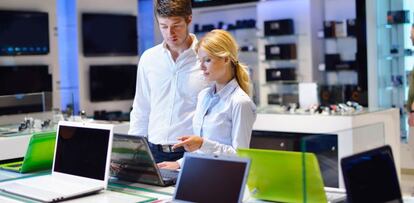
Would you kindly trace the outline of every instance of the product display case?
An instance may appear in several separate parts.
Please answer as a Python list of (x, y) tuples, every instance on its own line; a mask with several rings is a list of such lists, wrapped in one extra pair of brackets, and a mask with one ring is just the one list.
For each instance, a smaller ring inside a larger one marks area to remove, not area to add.
[(382, 0), (377, 3), (377, 23), (376, 27), (377, 37), (377, 57), (376, 61), (378, 65), (377, 73), (378, 99), (378, 106), (386, 108), (393, 107), (400, 109), (401, 137), (403, 141), (408, 139), (407, 110), (408, 89), (410, 76), (414, 64), (414, 60), (412, 56), (412, 45), (409, 38), (412, 21), (412, 13), (414, 9), (414, 2), (403, 0), (398, 1), (388, 0)]

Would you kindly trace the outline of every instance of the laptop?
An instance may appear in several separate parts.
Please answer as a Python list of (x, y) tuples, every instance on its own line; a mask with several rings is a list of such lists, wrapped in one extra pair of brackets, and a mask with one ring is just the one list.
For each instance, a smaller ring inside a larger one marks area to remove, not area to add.
[(159, 169), (153, 157), (146, 137), (122, 134), (114, 134), (111, 162), (111, 176), (112, 176), (120, 180), (125, 180), (131, 182), (136, 182), (161, 186), (175, 185), (179, 172), (174, 170)]
[(247, 184), (251, 197), (258, 199), (282, 202), (306, 202), (310, 203), (330, 202), (339, 202), (345, 199), (344, 193), (327, 198), (318, 162), (316, 156), (312, 153), (308, 153), (284, 151), (253, 149), (237, 149), (238, 156), (250, 158), (252, 163)]
[(360, 153), (347, 157), (341, 159), (341, 166), (347, 193), (347, 203), (372, 202), (402, 203), (403, 202), (396, 169), (394, 162), (392, 151), (390, 146), (386, 145), (381, 147)]
[(56, 132), (45, 132), (33, 134), (29, 142), (28, 148), (24, 157), (23, 161), (12, 162), (3, 164), (0, 165), (0, 169), (8, 170), (23, 173), (33, 172), (38, 171), (47, 170), (52, 168), (54, 150), (56, 137)]
[(113, 125), (98, 124), (75, 122), (60, 121), (58, 125), (52, 172), (50, 175), (39, 176), (16, 180), (0, 183), (0, 190), (9, 193), (45, 202), (53, 202), (97, 192), (106, 188), (109, 174), (109, 165), (111, 152), (113, 131)]
[(250, 166), (250, 160), (246, 158), (242, 158), (235, 156), (229, 156), (211, 155), (195, 153), (185, 153), (183, 165), (178, 179), (174, 195), (174, 202), (189, 202), (208, 203), (213, 202), (215, 203), (242, 202), (247, 178)]

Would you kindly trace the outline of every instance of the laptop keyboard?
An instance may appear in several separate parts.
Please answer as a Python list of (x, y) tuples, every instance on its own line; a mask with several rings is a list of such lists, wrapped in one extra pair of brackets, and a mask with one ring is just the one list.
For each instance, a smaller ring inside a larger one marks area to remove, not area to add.
[(328, 203), (334, 203), (345, 202), (346, 198), (346, 192), (344, 191), (339, 191), (342, 189), (339, 189), (336, 191), (330, 189), (326, 189), (325, 187), (326, 198), (327, 196)]
[(17, 164), (12, 164), (6, 166), (8, 167), (21, 167), (22, 165), (22, 163), (15, 163)]
[(160, 173), (164, 180), (165, 179), (169, 180), (174, 179), (175, 179), (179, 176), (178, 175), (179, 172), (178, 171), (165, 169), (160, 169)]
[(46, 191), (57, 193), (63, 193), (61, 192), (68, 194), (74, 193), (78, 193), (88, 189), (88, 187), (81, 184), (69, 183), (69, 182), (58, 179), (51, 176), (42, 176), (40, 177), (39, 177), (24, 179), (17, 181), (16, 182), (16, 183), (39, 189)]

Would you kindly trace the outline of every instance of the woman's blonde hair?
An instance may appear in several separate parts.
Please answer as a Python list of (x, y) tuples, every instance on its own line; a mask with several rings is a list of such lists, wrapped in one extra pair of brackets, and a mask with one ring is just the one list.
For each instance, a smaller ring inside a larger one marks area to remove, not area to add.
[(209, 32), (200, 40), (196, 46), (196, 52), (198, 53), (199, 49), (201, 48), (206, 51), (208, 55), (222, 58), (225, 57), (229, 57), (230, 60), (235, 71), (235, 77), (239, 85), (243, 91), (250, 95), (250, 80), (248, 72), (246, 65), (239, 62), (238, 58), (238, 54), (239, 48), (235, 40), (230, 33), (224, 30), (216, 29)]

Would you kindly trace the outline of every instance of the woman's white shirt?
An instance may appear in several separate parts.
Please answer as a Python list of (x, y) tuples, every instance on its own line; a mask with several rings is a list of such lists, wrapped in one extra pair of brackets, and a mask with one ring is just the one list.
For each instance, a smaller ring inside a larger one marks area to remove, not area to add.
[(236, 148), (248, 148), (250, 144), (251, 135), (253, 124), (256, 119), (256, 107), (249, 97), (241, 88), (235, 79), (232, 79), (225, 87), (218, 92), (215, 93), (215, 84), (201, 91), (198, 96), (198, 101), (193, 120), (193, 134), (202, 136), (204, 141), (201, 147), (198, 151), (203, 153), (212, 154), (236, 154)]

